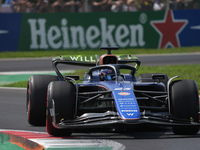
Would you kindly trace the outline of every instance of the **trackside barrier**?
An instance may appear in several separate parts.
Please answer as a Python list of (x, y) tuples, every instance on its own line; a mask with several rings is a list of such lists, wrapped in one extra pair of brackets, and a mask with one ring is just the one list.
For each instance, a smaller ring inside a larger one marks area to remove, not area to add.
[(199, 38), (200, 32), (200, 10), (170, 10), (168, 11), (161, 11), (157, 12), (153, 11), (137, 12), (102, 13), (50, 13), (38, 14), (34, 13), (14, 14), (0, 14), (0, 51), (18, 51), (41, 50), (53, 50), (60, 49), (58, 50), (75, 49), (97, 49), (101, 46), (118, 46), (121, 48), (159, 48), (178, 47), (199, 46), (200, 42)]

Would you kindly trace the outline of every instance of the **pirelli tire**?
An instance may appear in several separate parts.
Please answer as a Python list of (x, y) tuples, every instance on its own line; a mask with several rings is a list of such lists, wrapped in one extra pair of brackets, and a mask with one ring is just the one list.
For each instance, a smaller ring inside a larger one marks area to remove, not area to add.
[(28, 123), (35, 126), (45, 126), (46, 122), (46, 108), (47, 90), (48, 84), (52, 81), (58, 81), (58, 80), (57, 76), (49, 75), (33, 75), (29, 78), (27, 88), (26, 109), (27, 113)]
[(51, 114), (53, 107), (52, 99), (54, 102), (55, 106), (56, 122), (59, 123), (61, 119), (62, 120), (73, 120), (74, 116), (74, 112), (75, 104), (74, 105), (75, 97), (75, 87), (73, 83), (64, 81), (56, 81), (50, 83), (48, 89), (47, 106), (46, 129), (48, 133), (48, 134), (56, 136), (69, 136), (72, 134), (73, 130), (74, 129), (59, 129), (52, 125), (53, 120)]
[[(156, 75), (161, 74), (161, 73), (144, 73), (146, 74), (142, 74), (138, 75), (137, 79), (141, 82), (154, 82), (153, 78), (152, 80), (152, 75)], [(162, 73), (165, 77), (165, 79), (161, 79), (160, 82), (162, 82), (165, 86), (166, 87), (167, 87), (167, 83), (169, 79), (169, 78), (167, 74), (164, 74)]]
[[(171, 107), (171, 113), (172, 113), (174, 117), (179, 118), (185, 120), (194, 122), (199, 123), (199, 113), (198, 115), (199, 109), (199, 101), (198, 88), (197, 83), (193, 80), (179, 80), (172, 82), (172, 83), (170, 87)], [(199, 132), (199, 126), (174, 126), (176, 127), (172, 127), (174, 134), (185, 135), (193, 135)]]

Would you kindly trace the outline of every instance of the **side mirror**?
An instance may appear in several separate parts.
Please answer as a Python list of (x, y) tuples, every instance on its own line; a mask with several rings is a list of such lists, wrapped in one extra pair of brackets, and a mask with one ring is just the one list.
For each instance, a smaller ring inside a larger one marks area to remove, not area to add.
[(153, 80), (158, 80), (160, 83), (160, 79), (161, 80), (165, 79), (165, 75), (163, 74), (153, 74), (152, 77)]

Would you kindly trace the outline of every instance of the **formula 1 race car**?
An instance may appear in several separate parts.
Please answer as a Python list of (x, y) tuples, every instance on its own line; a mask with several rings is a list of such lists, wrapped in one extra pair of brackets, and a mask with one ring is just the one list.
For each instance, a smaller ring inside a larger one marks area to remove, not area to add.
[[(130, 127), (139, 124), (154, 124), (168, 126), (172, 127), (174, 133), (177, 134), (192, 135), (198, 133), (199, 129), (199, 96), (197, 83), (193, 80), (177, 80), (178, 76), (169, 79), (166, 74), (155, 73), (141, 74), (136, 78), (135, 74), (140, 66), (140, 61), (131, 55), (122, 55), (118, 56), (111, 54), (111, 50), (117, 50), (117, 47), (101, 47), (109, 52), (101, 56), (100, 59), (96, 54), (95, 58), (86, 56), (61, 56), (52, 59), (52, 64), (57, 76), (49, 75), (34, 75), (29, 78), (27, 89), (27, 115), (29, 124), (37, 126), (46, 125), (46, 129), (49, 134), (56, 136), (71, 135), (74, 129), (91, 128), (99, 128)], [(57, 66), (59, 64), (65, 64), (91, 66), (83, 78), (82, 82), (78, 81), (80, 76), (62, 75)], [(131, 63), (135, 65), (127, 65)]]

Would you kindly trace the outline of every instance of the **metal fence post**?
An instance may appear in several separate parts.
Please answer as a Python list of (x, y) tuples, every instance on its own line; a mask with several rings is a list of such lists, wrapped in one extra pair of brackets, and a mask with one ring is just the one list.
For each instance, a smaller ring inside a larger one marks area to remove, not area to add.
[(169, 0), (166, 0), (166, 10), (169, 10)]

